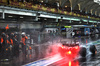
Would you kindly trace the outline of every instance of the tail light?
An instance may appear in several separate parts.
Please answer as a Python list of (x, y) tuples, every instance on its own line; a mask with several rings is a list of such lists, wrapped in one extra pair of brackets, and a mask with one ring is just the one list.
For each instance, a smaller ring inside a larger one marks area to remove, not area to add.
[(68, 51), (67, 54), (71, 54), (71, 51)]

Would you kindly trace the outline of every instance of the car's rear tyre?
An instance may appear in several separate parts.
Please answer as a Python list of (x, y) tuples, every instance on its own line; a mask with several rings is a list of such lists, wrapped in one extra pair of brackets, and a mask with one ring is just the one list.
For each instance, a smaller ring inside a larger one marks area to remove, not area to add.
[(95, 53), (97, 50), (95, 46), (96, 45), (91, 45), (90, 47), (90, 51), (92, 54), (96, 54)]
[(82, 57), (85, 57), (86, 55), (86, 48), (85, 47), (81, 47), (80, 50), (80, 52), (79, 52)]

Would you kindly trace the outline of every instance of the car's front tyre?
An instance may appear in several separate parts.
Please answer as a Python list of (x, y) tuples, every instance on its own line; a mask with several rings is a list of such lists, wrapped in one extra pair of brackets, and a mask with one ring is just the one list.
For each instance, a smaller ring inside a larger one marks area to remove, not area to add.
[(95, 54), (97, 51), (96, 46), (95, 45), (91, 45), (90, 48), (90, 52), (95, 55)]

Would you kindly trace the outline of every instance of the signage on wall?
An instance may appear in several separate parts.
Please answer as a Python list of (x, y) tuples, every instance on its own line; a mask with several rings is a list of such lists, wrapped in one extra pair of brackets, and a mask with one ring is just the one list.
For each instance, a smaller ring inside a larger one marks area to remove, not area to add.
[(63, 26), (66, 28), (73, 28), (70, 26)]

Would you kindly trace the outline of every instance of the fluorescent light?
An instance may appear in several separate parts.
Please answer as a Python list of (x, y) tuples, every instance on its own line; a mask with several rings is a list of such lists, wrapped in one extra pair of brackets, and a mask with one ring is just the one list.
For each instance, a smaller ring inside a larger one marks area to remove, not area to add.
[(42, 1), (41, 1), (42, 3), (44, 2)]
[(93, 1), (97, 3), (98, 1), (99, 0), (95, 0)]
[(74, 18), (69, 18), (71, 17), (67, 18), (69, 17), (63, 17), (63, 19), (68, 20), (80, 21), (80, 19)]
[(85, 20), (83, 19), (84, 22), (88, 22), (88, 20)]
[(71, 20), (71, 18), (69, 18), (63, 17), (63, 19), (67, 20)]
[(98, 21), (94, 21), (90, 20), (89, 22), (97, 23), (96, 22)]
[(60, 19), (62, 18), (58, 16), (57, 18), (57, 16), (49, 15), (40, 14), (39, 18), (40, 17), (44, 17), (49, 18), (56, 18)]

